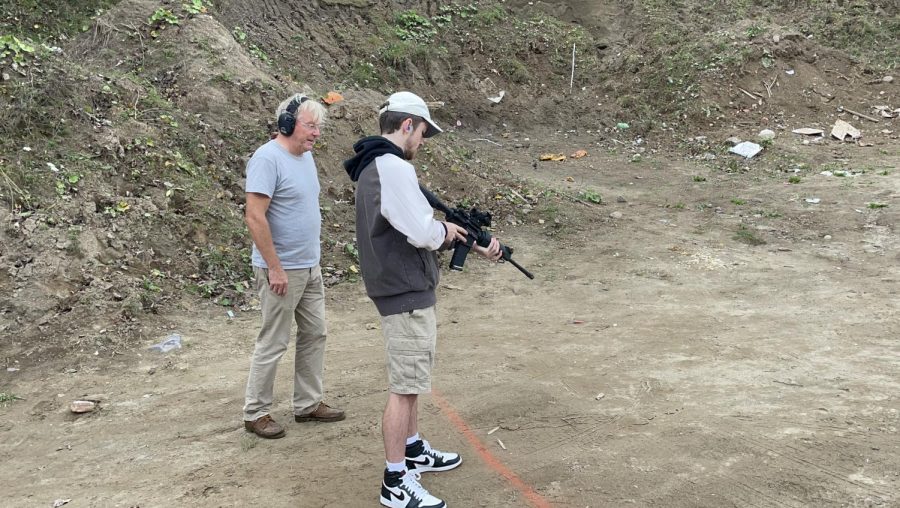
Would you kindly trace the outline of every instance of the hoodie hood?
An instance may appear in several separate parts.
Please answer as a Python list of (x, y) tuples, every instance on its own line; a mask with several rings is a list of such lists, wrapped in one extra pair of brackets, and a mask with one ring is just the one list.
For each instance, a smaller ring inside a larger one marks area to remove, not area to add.
[(353, 182), (358, 181), (363, 170), (376, 158), (385, 154), (393, 154), (403, 159), (404, 157), (403, 151), (396, 144), (381, 136), (370, 136), (361, 139), (354, 144), (353, 148), (356, 153), (354, 157), (344, 161), (343, 166)]

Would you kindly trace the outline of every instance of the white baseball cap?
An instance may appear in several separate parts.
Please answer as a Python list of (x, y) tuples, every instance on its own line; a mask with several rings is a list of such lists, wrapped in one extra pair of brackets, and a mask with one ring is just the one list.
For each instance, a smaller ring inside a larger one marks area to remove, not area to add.
[(424, 135), (426, 139), (444, 131), (431, 119), (428, 107), (424, 100), (415, 94), (407, 91), (401, 92), (397, 92), (389, 96), (386, 102), (379, 111), (379, 115), (389, 111), (406, 113), (423, 118), (429, 126)]

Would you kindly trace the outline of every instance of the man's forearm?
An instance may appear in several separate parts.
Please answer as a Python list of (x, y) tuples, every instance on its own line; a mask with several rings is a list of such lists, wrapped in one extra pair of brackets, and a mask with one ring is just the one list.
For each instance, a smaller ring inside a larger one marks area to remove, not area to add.
[(263, 219), (252, 219), (248, 220), (248, 227), (253, 241), (269, 269), (282, 269), (280, 261), (275, 250), (270, 228), (267, 220)]

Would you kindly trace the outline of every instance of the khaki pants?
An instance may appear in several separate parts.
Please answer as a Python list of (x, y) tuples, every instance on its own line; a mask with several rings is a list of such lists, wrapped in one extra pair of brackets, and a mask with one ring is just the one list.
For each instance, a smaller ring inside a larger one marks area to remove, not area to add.
[(381, 322), (386, 345), (387, 366), (389, 381), (389, 392), (396, 394), (422, 394), (431, 392), (431, 375), (435, 359), (436, 333), (436, 323), (435, 306), (382, 317)]
[(268, 281), (268, 270), (254, 266), (256, 286), (260, 296), (262, 312), (262, 327), (257, 338), (252, 358), (243, 411), (245, 421), (253, 421), (271, 412), (277, 364), (287, 349), (292, 337), (291, 333), (292, 321), (297, 322), (296, 347), (294, 367), (293, 411), (295, 415), (306, 414), (316, 409), (323, 396), (323, 377), (326, 334), (324, 291), (321, 269), (318, 265), (307, 269), (286, 270), (288, 281), (287, 293), (280, 297), (271, 292)]

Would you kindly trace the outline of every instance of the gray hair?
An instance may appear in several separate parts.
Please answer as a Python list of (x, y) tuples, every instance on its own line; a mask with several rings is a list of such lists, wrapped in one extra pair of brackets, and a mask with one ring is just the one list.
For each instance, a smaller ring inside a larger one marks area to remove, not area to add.
[(325, 107), (319, 102), (301, 93), (295, 93), (280, 103), (276, 110), (275, 119), (276, 125), (280, 116), (287, 108), (290, 103), (295, 99), (299, 101), (304, 98), (308, 99), (301, 103), (297, 109), (295, 116), (299, 117), (300, 113), (305, 111), (310, 113), (314, 122), (321, 123), (326, 119), (327, 111)]

